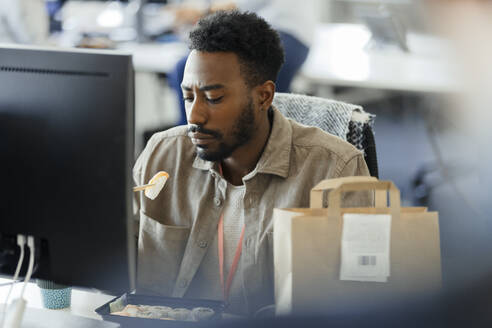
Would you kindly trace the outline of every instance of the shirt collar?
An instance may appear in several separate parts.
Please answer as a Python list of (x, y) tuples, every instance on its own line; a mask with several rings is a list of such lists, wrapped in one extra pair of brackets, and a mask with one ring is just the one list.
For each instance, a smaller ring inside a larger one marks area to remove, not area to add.
[[(269, 138), (262, 154), (253, 172), (269, 174), (274, 174), (286, 178), (288, 175), (290, 164), (290, 156), (292, 140), (292, 128), (287, 118), (282, 115), (279, 110), (272, 106), (273, 112), (273, 122), (271, 132)], [(193, 167), (198, 169), (207, 170), (213, 170), (217, 171), (216, 163), (204, 160), (197, 156), (195, 156)], [(250, 174), (247, 175), (249, 178)]]

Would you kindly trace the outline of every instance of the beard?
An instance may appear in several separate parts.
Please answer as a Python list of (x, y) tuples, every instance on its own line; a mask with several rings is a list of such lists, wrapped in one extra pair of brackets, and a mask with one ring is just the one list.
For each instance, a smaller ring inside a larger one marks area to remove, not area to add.
[(246, 144), (251, 140), (256, 129), (253, 102), (252, 98), (250, 97), (248, 102), (237, 119), (234, 123), (230, 137), (230, 141), (225, 140), (224, 135), (218, 131), (215, 131), (204, 129), (200, 126), (193, 126), (189, 128), (189, 131), (196, 132), (200, 132), (212, 135), (218, 140), (219, 145), (217, 150), (212, 150), (205, 146), (196, 146), (197, 155), (202, 159), (208, 161), (220, 161), (228, 157), (238, 148)]

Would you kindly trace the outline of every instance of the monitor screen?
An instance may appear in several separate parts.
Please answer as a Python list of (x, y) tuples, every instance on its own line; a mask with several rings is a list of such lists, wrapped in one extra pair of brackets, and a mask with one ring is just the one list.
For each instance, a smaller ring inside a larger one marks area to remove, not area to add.
[(36, 264), (33, 276), (72, 286), (86, 286), (114, 292), (130, 290), (133, 286), (135, 267), (135, 241), (132, 229), (132, 190), (131, 170), (133, 162), (134, 114), (134, 77), (131, 56), (107, 51), (71, 50), (65, 51), (24, 47), (0, 47), (0, 171), (2, 176), (0, 191), (0, 275), (13, 275), (17, 262), (18, 248), (12, 242), (17, 234), (33, 235), (36, 242)]

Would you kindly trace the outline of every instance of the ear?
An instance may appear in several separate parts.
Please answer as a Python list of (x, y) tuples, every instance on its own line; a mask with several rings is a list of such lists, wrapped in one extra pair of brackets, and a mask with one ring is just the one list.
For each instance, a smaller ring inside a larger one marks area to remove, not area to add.
[(275, 92), (275, 84), (272, 80), (268, 80), (262, 84), (257, 86), (254, 88), (255, 100), (257, 108), (261, 111), (266, 112), (271, 105), (272, 104)]

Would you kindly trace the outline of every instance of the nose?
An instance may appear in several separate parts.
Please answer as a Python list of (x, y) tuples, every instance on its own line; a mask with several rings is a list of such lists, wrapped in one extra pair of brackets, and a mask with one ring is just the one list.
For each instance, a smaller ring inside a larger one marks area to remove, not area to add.
[(206, 106), (196, 97), (192, 103), (190, 103), (186, 104), (186, 111), (188, 124), (200, 125), (204, 125), (206, 123), (207, 119)]

